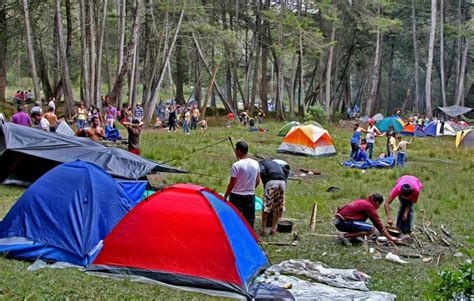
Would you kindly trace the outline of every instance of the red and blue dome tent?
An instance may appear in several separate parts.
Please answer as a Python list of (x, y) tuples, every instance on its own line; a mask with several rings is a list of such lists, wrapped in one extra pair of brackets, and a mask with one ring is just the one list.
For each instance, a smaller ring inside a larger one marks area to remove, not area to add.
[(400, 134), (403, 136), (422, 137), (426, 137), (426, 134), (422, 128), (417, 124), (411, 123), (407, 123)]
[(87, 266), (100, 249), (101, 243), (115, 226), (135, 205), (125, 190), (106, 172), (94, 164), (82, 161), (74, 161), (54, 167), (28, 188), (0, 223), (0, 252), (10, 257), (21, 259), (69, 262), (76, 265)]
[(184, 287), (231, 292), (249, 296), (249, 288), (254, 279), (269, 265), (268, 259), (258, 244), (256, 235), (237, 210), (220, 196), (203, 187), (186, 184), (176, 184), (157, 192), (134, 207), (104, 240), (103, 247), (98, 256), (88, 268), (88, 272), (103, 274), (127, 275), (133, 277), (143, 277), (164, 283)]

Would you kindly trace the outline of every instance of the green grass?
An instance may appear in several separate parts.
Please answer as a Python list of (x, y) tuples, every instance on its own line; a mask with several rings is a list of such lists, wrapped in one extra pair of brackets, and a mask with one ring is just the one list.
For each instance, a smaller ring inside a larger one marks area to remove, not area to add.
[[(292, 258), (302, 258), (322, 262), (332, 267), (343, 268), (356, 268), (373, 276), (368, 286), (374, 290), (383, 290), (397, 294), (401, 300), (418, 298), (423, 299), (437, 270), (442, 268), (455, 266), (463, 260), (450, 254), (443, 255), (439, 268), (434, 262), (424, 263), (419, 259), (408, 259), (409, 265), (401, 266), (382, 260), (375, 260), (364, 252), (362, 246), (342, 247), (335, 239), (310, 236), (308, 226), (313, 202), (318, 202), (318, 220), (323, 220), (315, 226), (318, 233), (337, 233), (331, 221), (338, 207), (353, 199), (364, 197), (373, 192), (379, 192), (387, 197), (397, 178), (403, 174), (401, 169), (381, 170), (369, 170), (364, 173), (339, 166), (339, 162), (348, 158), (350, 148), (349, 144), (350, 130), (329, 127), (338, 152), (336, 156), (324, 158), (311, 158), (277, 154), (275, 151), (282, 139), (276, 135), (281, 124), (272, 123), (266, 125), (271, 131), (251, 133), (239, 127), (228, 129), (214, 127), (205, 132), (199, 131), (186, 136), (180, 132), (174, 133), (145, 131), (142, 136), (142, 150), (144, 156), (159, 161), (173, 160), (170, 164), (196, 173), (210, 175), (214, 177), (191, 174), (167, 176), (160, 181), (165, 183), (188, 182), (203, 185), (220, 192), (224, 192), (228, 181), (229, 169), (235, 159), (229, 143), (225, 142), (194, 154), (197, 149), (230, 136), (236, 141), (242, 138), (250, 144), (250, 153), (287, 160), (293, 168), (303, 168), (321, 171), (322, 176), (300, 181), (288, 181), (286, 217), (296, 218), (295, 229), (303, 235), (298, 247), (272, 246), (263, 246), (273, 263)], [(474, 231), (472, 216), (474, 211), (473, 190), (474, 151), (454, 148), (454, 138), (417, 138), (408, 151), (405, 173), (412, 174), (420, 178), (424, 185), (415, 213), (415, 224), (421, 224), (423, 219), (437, 225), (443, 224), (452, 232), (459, 243), (467, 244), (467, 239)], [(208, 299), (208, 296), (177, 291), (157, 286), (94, 277), (75, 270), (43, 270), (32, 273), (25, 271), (29, 263), (0, 257), (0, 296), (18, 299), (98, 298), (111, 299), (119, 298), (156, 299)], [(24, 189), (0, 186), (0, 218), (6, 213)], [(376, 144), (376, 155), (384, 151), (385, 139), (380, 137)], [(289, 241), (291, 236), (280, 234), (263, 240)], [(331, 186), (341, 187), (341, 192), (327, 193), (326, 189)], [(262, 187), (256, 192), (262, 195)], [(380, 211), (384, 221), (384, 213)]]

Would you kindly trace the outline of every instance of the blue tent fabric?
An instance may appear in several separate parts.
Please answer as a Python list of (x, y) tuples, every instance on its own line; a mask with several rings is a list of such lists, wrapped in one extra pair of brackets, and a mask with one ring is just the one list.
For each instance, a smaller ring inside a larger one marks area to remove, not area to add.
[(375, 160), (371, 160), (369, 159), (365, 161), (354, 161), (350, 160), (343, 162), (339, 163), (343, 166), (344, 166), (352, 168), (364, 169), (375, 168), (392, 168), (394, 165), (395, 161), (394, 157), (388, 157)]
[[(116, 183), (114, 179), (103, 170), (94, 164), (78, 160), (60, 165), (49, 171), (28, 188), (0, 223), (0, 251), (7, 252), (12, 251), (9, 256), (32, 259), (42, 259), (52, 261), (63, 261), (78, 265), (86, 266), (97, 252), (101, 242), (110, 232), (113, 228), (132, 208), (134, 204), (122, 187)], [(16, 244), (4, 243), (6, 238), (25, 238), (27, 242)]]
[(118, 129), (111, 127), (113, 126), (107, 125), (105, 129), (105, 133), (107, 140), (113, 141), (120, 140), (121, 138), (120, 133), (118, 130)]
[(236, 263), (243, 283), (250, 285), (250, 280), (254, 279), (254, 276), (260, 273), (264, 269), (269, 266), (269, 262), (265, 255), (256, 243), (250, 243), (255, 240), (246, 227), (244, 223), (234, 222), (240, 218), (238, 215), (231, 207), (211, 193), (203, 191), (203, 195), (208, 199), (214, 209), (220, 220), (235, 256)]
[(414, 127), (415, 127), (415, 131), (414, 133), (405, 131), (401, 131), (403, 132), (399, 133), (403, 136), (426, 137), (426, 134), (424, 130), (417, 124), (415, 124)]
[(116, 180), (116, 181), (125, 191), (133, 202), (134, 204), (138, 204), (140, 201), (144, 199), (145, 190), (146, 190), (148, 182), (146, 181), (136, 181), (120, 180)]

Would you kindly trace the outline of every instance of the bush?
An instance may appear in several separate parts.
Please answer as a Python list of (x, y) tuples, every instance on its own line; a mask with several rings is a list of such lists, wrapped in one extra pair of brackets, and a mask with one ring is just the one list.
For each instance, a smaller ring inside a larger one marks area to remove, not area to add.
[(433, 299), (440, 300), (473, 300), (474, 296), (473, 281), (474, 281), (472, 267), (472, 257), (474, 254), (474, 248), (471, 248), (470, 252), (464, 252), (471, 258), (460, 265), (460, 267), (456, 270), (445, 270), (438, 272), (437, 277), (434, 283), (434, 289), (432, 292)]
[(318, 104), (314, 106), (308, 107), (304, 117), (304, 121), (308, 121), (313, 120), (319, 122), (322, 126), (326, 126), (328, 122), (327, 115), (327, 113), (322, 105)]

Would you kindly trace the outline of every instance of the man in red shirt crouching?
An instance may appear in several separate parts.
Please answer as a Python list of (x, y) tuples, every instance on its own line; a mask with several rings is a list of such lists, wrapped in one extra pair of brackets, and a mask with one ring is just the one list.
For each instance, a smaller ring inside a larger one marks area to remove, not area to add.
[[(338, 210), (335, 216), (335, 225), (338, 230), (345, 233), (338, 236), (345, 245), (350, 246), (349, 239), (371, 235), (377, 227), (377, 230), (391, 241), (397, 242), (397, 239), (393, 237), (388, 233), (380, 219), (377, 211), (381, 206), (383, 202), (383, 196), (377, 193), (373, 193), (366, 199), (361, 199), (350, 202)], [(369, 218), (373, 224), (373, 226), (365, 221)]]

